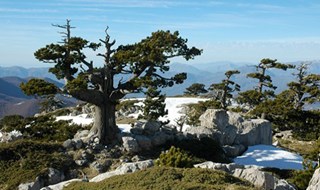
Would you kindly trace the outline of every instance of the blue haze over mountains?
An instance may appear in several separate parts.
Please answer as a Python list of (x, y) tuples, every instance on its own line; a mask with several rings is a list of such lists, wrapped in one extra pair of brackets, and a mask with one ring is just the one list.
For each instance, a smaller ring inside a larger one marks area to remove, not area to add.
[[(26, 116), (30, 116), (34, 114), (38, 111), (37, 101), (23, 94), (19, 87), (20, 83), (24, 82), (33, 77), (41, 78), (54, 83), (59, 87), (63, 87), (63, 81), (58, 81), (53, 74), (49, 73), (47, 68), (26, 68), (15, 66), (13, 67), (0, 67), (0, 118), (6, 115), (14, 113)], [(251, 63), (214, 62), (214, 63), (185, 64), (177, 63), (170, 64), (170, 71), (164, 74), (165, 76), (169, 77), (180, 72), (185, 72), (189, 75), (187, 79), (182, 85), (176, 85), (172, 88), (168, 88), (161, 90), (169, 96), (177, 95), (181, 95), (187, 87), (194, 83), (201, 83), (205, 84), (207, 89), (212, 83), (219, 83), (225, 77), (224, 73), (228, 70), (238, 69), (241, 73), (233, 77), (233, 80), (241, 85), (241, 90), (243, 91), (254, 88), (252, 87), (257, 84), (257, 81), (246, 77), (247, 74), (256, 71), (255, 65)], [(287, 88), (286, 84), (296, 78), (291, 74), (297, 70), (291, 69), (287, 71), (284, 71), (276, 69), (270, 69), (267, 73), (271, 76), (274, 83), (279, 88), (275, 91), (279, 93)], [(320, 61), (313, 61), (309, 68), (309, 72), (319, 74), (320, 72)], [(141, 94), (131, 94), (130, 97), (141, 97)], [(291, 64), (297, 65), (302, 62), (296, 62)]]

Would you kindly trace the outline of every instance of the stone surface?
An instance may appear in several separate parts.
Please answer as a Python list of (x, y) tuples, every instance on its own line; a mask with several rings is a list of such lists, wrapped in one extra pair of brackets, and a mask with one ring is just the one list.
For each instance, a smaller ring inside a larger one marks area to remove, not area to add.
[(227, 113), (229, 117), (229, 121), (228, 121), (230, 125), (237, 126), (241, 126), (244, 121), (244, 120), (240, 114), (239, 113), (231, 112), (228, 111)]
[(153, 135), (157, 132), (158, 132), (161, 126), (161, 123), (156, 121), (148, 121), (142, 125), (143, 133), (147, 135)]
[(224, 131), (225, 127), (230, 123), (228, 123), (229, 117), (225, 110), (219, 109), (207, 109), (204, 114), (201, 115), (199, 119), (201, 123), (201, 126), (204, 126), (208, 128), (215, 128), (221, 131)]
[(67, 140), (63, 142), (63, 147), (67, 149), (73, 149), (74, 147), (74, 142), (70, 139)]
[(219, 163), (215, 163), (211, 161), (207, 161), (199, 164), (194, 165), (194, 167), (199, 168), (205, 168), (209, 169), (218, 170), (224, 171), (230, 174), (232, 174), (235, 170), (236, 169), (242, 169), (246, 168), (242, 165), (240, 165), (233, 163), (227, 164)]
[(185, 133), (194, 135), (198, 138), (205, 138), (203, 137), (213, 138), (218, 134), (215, 134), (220, 132), (216, 130), (216, 129), (204, 127), (205, 126), (200, 126), (196, 127), (190, 127), (186, 129)]
[(23, 138), (23, 136), (21, 132), (16, 130), (14, 130), (10, 132), (1, 132), (0, 130), (0, 142), (12, 142), (17, 140)]
[(38, 176), (34, 182), (26, 183), (22, 184), (21, 183), (18, 187), (19, 190), (37, 190), (41, 189), (44, 185), (44, 181), (39, 177)]
[(52, 185), (45, 187), (41, 188), (41, 190), (64, 190), (62, 189), (71, 183), (74, 182), (79, 182), (83, 180), (81, 179), (72, 179), (70, 180), (61, 182), (57, 184)]
[(220, 144), (226, 145), (230, 145), (234, 144), (237, 134), (237, 127), (230, 125), (229, 125), (223, 130), (225, 131), (221, 131), (222, 134), (220, 142), (222, 143)]
[(235, 145), (229, 146), (231, 145), (226, 145), (222, 147), (225, 152), (227, 156), (231, 157), (235, 157), (239, 155), (240, 155), (245, 152), (246, 148), (244, 145), (238, 144), (240, 145)]
[(48, 171), (48, 183), (49, 185), (56, 184), (64, 180), (65, 178), (64, 174), (58, 170), (53, 168), (49, 168)]
[(136, 135), (135, 138), (139, 145), (143, 150), (150, 150), (152, 148), (152, 144), (151, 139), (145, 136), (141, 135)]
[(246, 169), (237, 169), (234, 171), (233, 176), (244, 179), (250, 182), (255, 186), (266, 190), (271, 190), (275, 189), (275, 179), (271, 174), (264, 172), (257, 170), (259, 169), (253, 168), (250, 168)]
[(320, 188), (320, 168), (319, 168), (317, 169), (316, 169), (312, 177), (312, 178), (309, 183), (307, 190), (319, 190)]
[(153, 146), (159, 146), (165, 144), (168, 140), (172, 140), (174, 137), (171, 135), (169, 135), (163, 132), (158, 132), (152, 137), (151, 138), (151, 142)]
[(124, 137), (123, 138), (122, 136), (123, 146), (126, 151), (134, 153), (139, 152), (139, 148), (140, 150), (137, 140), (132, 137), (126, 136)]
[(270, 145), (272, 144), (272, 129), (271, 124), (269, 121), (261, 119), (254, 119), (252, 120), (248, 120), (243, 122), (242, 124), (243, 128), (239, 129), (240, 134), (238, 134), (235, 140), (235, 143), (244, 145), (245, 146), (251, 146), (259, 144), (263, 144)]
[(216, 163), (209, 161), (206, 162), (194, 165), (194, 167), (211, 169), (224, 171), (236, 177), (244, 179), (250, 182), (255, 185), (258, 189), (271, 190), (295, 190), (295, 188), (286, 181), (284, 180), (280, 180), (268, 173), (259, 170), (259, 167), (251, 166), (246, 166), (240, 165), (233, 163), (228, 164)]
[(107, 159), (100, 159), (96, 161), (95, 161), (90, 164), (90, 168), (92, 168), (99, 172), (100, 173), (104, 172), (112, 165), (112, 161)]
[(128, 173), (131, 173), (136, 171), (145, 169), (153, 166), (154, 165), (153, 160), (144, 160), (146, 161), (142, 161), (131, 163), (125, 163), (117, 168), (116, 170), (104, 173), (97, 176), (91, 179), (90, 182), (98, 182), (116, 175), (120, 175)]

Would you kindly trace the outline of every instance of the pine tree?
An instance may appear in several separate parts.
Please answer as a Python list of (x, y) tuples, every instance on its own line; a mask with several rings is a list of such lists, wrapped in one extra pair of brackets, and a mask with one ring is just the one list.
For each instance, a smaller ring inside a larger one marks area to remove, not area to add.
[(205, 85), (200, 83), (195, 83), (191, 85), (192, 86), (187, 87), (185, 92), (183, 93), (186, 95), (197, 96), (201, 94), (203, 94), (209, 92), (205, 89)]
[(250, 90), (243, 92), (239, 93), (238, 102), (244, 104), (249, 104), (251, 108), (257, 105), (263, 101), (267, 100), (267, 99), (275, 96), (274, 92), (277, 87), (271, 82), (273, 82), (270, 75), (269, 75), (265, 72), (269, 69), (280, 69), (285, 71), (285, 70), (289, 69), (294, 68), (294, 66), (289, 64), (285, 64), (278, 62), (277, 63), (277, 59), (273, 59), (265, 58), (267, 59), (262, 59), (258, 65), (256, 67), (257, 72), (247, 74), (247, 77), (251, 78), (256, 79), (258, 80), (258, 84), (255, 88), (255, 90)]
[(316, 74), (308, 74), (307, 70), (308, 68), (308, 64), (304, 63), (302, 63), (296, 68), (298, 72), (294, 74), (296, 76), (297, 80), (297, 81), (290, 82), (288, 85), (289, 89), (294, 92), (294, 108), (300, 110), (302, 110), (303, 106), (307, 103), (313, 103), (317, 101), (320, 101), (320, 75)]
[[(90, 138), (97, 137), (102, 144), (111, 144), (117, 140), (116, 135), (120, 129), (116, 126), (115, 115), (115, 106), (127, 93), (141, 92), (142, 88), (149, 82), (150, 78), (155, 82), (151, 83), (157, 88), (168, 87), (182, 83), (186, 78), (186, 73), (180, 73), (170, 77), (165, 77), (161, 75), (169, 70), (170, 59), (176, 57), (182, 57), (187, 60), (192, 59), (196, 56), (201, 54), (201, 50), (194, 47), (190, 48), (187, 45), (187, 40), (180, 37), (178, 32), (171, 33), (170, 31), (158, 31), (153, 33), (148, 37), (137, 43), (126, 45), (121, 45), (114, 49), (115, 40), (111, 41), (107, 29), (105, 39), (100, 39), (100, 43), (92, 43), (80, 37), (72, 37), (70, 21), (68, 19), (66, 25), (53, 25), (64, 30), (62, 42), (55, 44), (50, 44), (40, 49), (35, 52), (35, 57), (40, 61), (55, 64), (49, 71), (56, 75), (58, 79), (66, 79), (66, 90), (68, 94), (78, 99), (95, 105), (95, 113), (94, 124), (90, 132)], [(102, 67), (95, 67), (93, 61), (89, 61), (85, 53), (91, 50), (95, 51), (103, 45), (106, 52), (97, 54), (104, 59)], [(118, 78), (123, 78), (120, 80), (115, 80)], [(123, 77), (115, 77), (120, 75)]]
[(166, 103), (165, 105), (165, 100), (166, 96), (162, 94), (161, 95), (161, 91), (156, 89), (156, 88), (151, 86), (151, 87), (148, 88), (146, 94), (146, 98), (144, 101), (143, 115), (142, 117), (147, 120), (150, 120), (155, 121), (160, 117), (162, 117), (168, 114), (168, 110), (165, 109)]
[(49, 112), (62, 107), (63, 103), (62, 101), (57, 99), (54, 95), (61, 91), (60, 90), (59, 88), (58, 88), (53, 84), (42, 79), (38, 79), (34, 78), (32, 79), (31, 79), (26, 83), (21, 82), (20, 86), (21, 90), (27, 95), (29, 96), (33, 96), (37, 99), (41, 99), (40, 104), (40, 110), (42, 111)]
[(231, 103), (230, 99), (231, 100), (233, 96), (232, 93), (236, 91), (240, 91), (240, 85), (231, 80), (231, 77), (236, 74), (237, 74), (241, 73), (237, 70), (230, 70), (226, 72), (225, 73), (226, 78), (221, 81), (223, 82), (219, 83), (213, 84), (209, 87), (209, 90), (214, 92), (215, 94), (215, 100), (219, 101), (221, 105), (222, 109), (226, 110)]

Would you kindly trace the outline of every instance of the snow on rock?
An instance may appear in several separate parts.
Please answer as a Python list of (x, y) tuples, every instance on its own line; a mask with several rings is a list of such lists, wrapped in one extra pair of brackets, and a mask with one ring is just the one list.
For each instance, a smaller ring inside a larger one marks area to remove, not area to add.
[(303, 169), (302, 163), (303, 159), (300, 155), (293, 153), (287, 151), (270, 145), (254, 145), (256, 146), (252, 146), (248, 147), (248, 149), (242, 156), (238, 156), (238, 157), (234, 159), (234, 163), (244, 165), (254, 165), (264, 167), (270, 167), (282, 169), (299, 169), (299, 170)]

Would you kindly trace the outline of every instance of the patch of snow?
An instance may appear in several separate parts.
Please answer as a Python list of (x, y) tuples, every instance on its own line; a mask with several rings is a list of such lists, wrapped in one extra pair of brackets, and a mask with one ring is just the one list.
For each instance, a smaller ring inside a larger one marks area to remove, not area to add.
[(129, 133), (131, 128), (131, 124), (117, 124), (118, 128), (123, 132)]
[(287, 151), (270, 145), (254, 145), (256, 146), (252, 146), (248, 147), (248, 150), (241, 156), (239, 156), (233, 160), (236, 164), (247, 165), (252, 165), (264, 167), (270, 167), (282, 169), (296, 169), (300, 170), (303, 169), (303, 164), (302, 166), (303, 159), (300, 155), (293, 153)]
[[(165, 121), (170, 120), (170, 125), (172, 125), (177, 126), (176, 121), (177, 119), (183, 115), (182, 111), (183, 105), (188, 104), (194, 103), (198, 103), (200, 101), (205, 101), (209, 99), (197, 98), (190, 98), (176, 97), (174, 98), (166, 98), (166, 109), (168, 110), (168, 114), (164, 117), (158, 118), (162, 121)], [(90, 118), (89, 118), (87, 114), (80, 114), (82, 115), (72, 116), (58, 116), (56, 119), (57, 121), (62, 120), (72, 120), (72, 124), (73, 123), (80, 125), (88, 125), (92, 123), (94, 119)], [(130, 124), (118, 124), (118, 127), (124, 132), (129, 132), (131, 127)], [(138, 98), (136, 99), (142, 102), (136, 103), (136, 104), (140, 106), (143, 106), (143, 102), (144, 98)], [(140, 112), (136, 114), (131, 114), (127, 117), (130, 117), (137, 118), (139, 114), (142, 114)], [(190, 127), (188, 125), (184, 124), (183, 129), (184, 130), (188, 127)]]
[(93, 123), (93, 118), (89, 118), (87, 114), (79, 114), (81, 115), (73, 116), (58, 116), (56, 119), (57, 121), (62, 120), (72, 120), (72, 123), (79, 125), (86, 126), (84, 125), (88, 125), (92, 123)]
[[(183, 116), (182, 109), (183, 109), (183, 105), (197, 103), (201, 101), (205, 101), (209, 99), (197, 98), (193, 98), (178, 97), (174, 98), (166, 98), (165, 104), (166, 102), (166, 108), (168, 111), (168, 115), (167, 115), (164, 117), (158, 118), (162, 121), (165, 121), (170, 120), (170, 122), (169, 124), (176, 126), (177, 126), (176, 121), (177, 120), (182, 116)], [(191, 127), (189, 125), (185, 124), (184, 123), (183, 130), (184, 131), (187, 127)]]
[(26, 128), (30, 128), (31, 126), (32, 125), (28, 124), (24, 127)]

